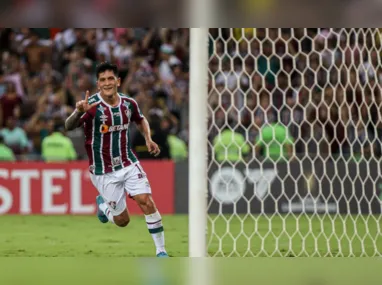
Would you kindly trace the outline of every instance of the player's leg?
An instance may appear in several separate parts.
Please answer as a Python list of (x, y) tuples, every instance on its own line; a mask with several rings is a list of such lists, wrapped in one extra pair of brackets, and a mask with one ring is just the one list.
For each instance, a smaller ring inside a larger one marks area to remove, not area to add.
[(111, 205), (104, 201), (103, 197), (99, 194), (96, 199), (98, 207), (98, 211), (97, 215), (99, 219), (102, 223), (105, 223), (110, 222), (115, 224), (120, 227), (124, 227), (128, 225), (130, 221), (130, 217), (127, 209), (125, 200), (125, 196), (123, 197), (123, 201), (120, 201), (118, 206), (115, 208), (122, 209), (123, 209), (121, 213), (117, 214), (121, 211), (115, 211), (115, 209), (113, 209)]
[(151, 188), (145, 173), (140, 165), (141, 164), (136, 164), (127, 174), (127, 176), (125, 184), (126, 190), (129, 194), (137, 203), (141, 209), (144, 214), (148, 230), (152, 237), (156, 248), (156, 255), (159, 257), (168, 257), (165, 247), (165, 241), (164, 230), (161, 216), (156, 206), (151, 194)]
[(111, 174), (99, 175), (91, 175), (91, 179), (93, 184), (96, 188), (100, 195), (96, 196), (97, 210), (97, 216), (99, 220), (103, 223), (111, 222), (118, 226), (123, 227), (127, 226), (130, 220), (129, 214), (127, 209), (126, 200), (126, 193), (124, 187), (123, 177), (118, 177), (122, 173), (109, 173)]
[(161, 216), (156, 206), (151, 194), (146, 193), (144, 194), (137, 194), (132, 197), (137, 203), (141, 209), (145, 216), (146, 223), (148, 228), (148, 230), (152, 237), (156, 248), (156, 253), (158, 257), (168, 257), (165, 247), (165, 241), (164, 230)]

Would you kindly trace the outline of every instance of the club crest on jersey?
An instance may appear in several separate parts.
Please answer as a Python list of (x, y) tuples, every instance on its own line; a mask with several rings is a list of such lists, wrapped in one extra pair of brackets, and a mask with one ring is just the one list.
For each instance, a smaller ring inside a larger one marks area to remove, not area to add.
[(131, 119), (131, 110), (129, 109), (128, 108), (125, 112), (125, 113), (129, 120)]
[(121, 158), (122, 157), (113, 157), (112, 160), (112, 165), (115, 166), (121, 165), (121, 161), (122, 163)]
[(125, 113), (129, 120), (131, 119), (131, 115), (130, 102), (124, 101), (123, 105), (125, 106), (127, 110), (126, 109)]

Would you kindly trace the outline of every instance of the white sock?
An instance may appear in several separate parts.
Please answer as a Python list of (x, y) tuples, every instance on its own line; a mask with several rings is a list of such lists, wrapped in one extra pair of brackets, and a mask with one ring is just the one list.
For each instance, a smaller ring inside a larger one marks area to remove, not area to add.
[(100, 210), (106, 215), (109, 221), (109, 222), (114, 223), (114, 218), (107, 206), (106, 203), (103, 203), (99, 205)]
[(158, 211), (154, 213), (149, 215), (145, 215), (145, 217), (148, 229), (153, 239), (154, 243), (156, 247), (156, 255), (160, 252), (166, 252), (165, 247), (165, 242), (164, 231), (161, 219), (161, 216)]

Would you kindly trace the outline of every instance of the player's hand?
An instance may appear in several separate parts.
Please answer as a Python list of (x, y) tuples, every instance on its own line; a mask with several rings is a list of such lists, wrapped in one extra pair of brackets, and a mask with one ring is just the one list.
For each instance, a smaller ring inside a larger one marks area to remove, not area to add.
[(84, 113), (88, 111), (90, 109), (98, 104), (98, 102), (96, 102), (90, 105), (88, 104), (89, 92), (90, 91), (86, 91), (85, 100), (82, 100), (76, 103), (76, 108), (79, 112)]
[(148, 140), (147, 142), (146, 140), (146, 145), (148, 149), (148, 152), (156, 157), (157, 156), (160, 154), (160, 150), (158, 145), (153, 141), (152, 140)]

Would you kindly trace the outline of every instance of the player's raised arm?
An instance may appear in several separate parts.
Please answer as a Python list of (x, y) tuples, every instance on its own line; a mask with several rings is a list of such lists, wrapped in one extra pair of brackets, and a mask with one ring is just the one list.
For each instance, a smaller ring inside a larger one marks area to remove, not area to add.
[(86, 91), (85, 100), (82, 100), (76, 103), (76, 108), (73, 113), (69, 116), (65, 122), (65, 128), (68, 130), (72, 130), (80, 126), (80, 120), (83, 115), (90, 109), (94, 106), (98, 104), (97, 102), (90, 105), (89, 105), (88, 101), (89, 95), (89, 91)]

